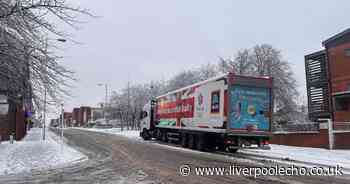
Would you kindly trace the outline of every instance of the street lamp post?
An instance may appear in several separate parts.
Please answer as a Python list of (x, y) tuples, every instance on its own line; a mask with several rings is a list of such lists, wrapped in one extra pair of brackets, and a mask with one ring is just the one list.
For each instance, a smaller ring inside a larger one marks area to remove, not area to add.
[(61, 103), (61, 138), (62, 142), (63, 140), (64, 131), (63, 133), (64, 124), (64, 105), (65, 104)]
[(44, 109), (43, 124), (43, 139), (45, 142), (45, 138), (46, 134), (45, 136), (46, 130), (46, 105), (47, 101), (46, 103), (47, 99), (46, 100), (47, 96), (47, 90), (45, 86), (44, 93)]
[[(45, 140), (46, 136), (46, 111), (47, 95), (47, 88), (44, 84), (44, 110), (43, 125), (43, 140)], [(48, 41), (46, 38), (45, 45), (45, 52), (47, 52), (48, 46)], [(66, 40), (61, 38), (60, 39), (56, 39), (56, 41), (61, 42), (66, 42)], [(62, 130), (62, 138), (63, 136), (63, 128)], [(47, 72), (46, 69), (45, 67), (45, 72)], [(47, 60), (49, 59), (47, 58), (46, 58)], [(63, 117), (62, 118), (63, 120)]]
[(105, 102), (103, 106), (103, 117), (107, 124), (106, 112), (106, 108), (108, 101), (108, 86), (109, 85), (105, 84), (100, 83), (100, 84), (97, 85), (99, 86), (103, 86), (104, 84), (105, 88)]
[[(43, 139), (45, 142), (46, 126), (46, 111), (47, 95), (47, 91), (46, 84), (44, 84), (44, 110), (43, 125)], [(48, 41), (46, 38), (45, 43), (45, 52), (47, 52), (48, 46)], [(46, 68), (47, 70), (46, 66), (44, 71), (47, 72)], [(46, 55), (46, 60), (48, 60), (47, 56)]]

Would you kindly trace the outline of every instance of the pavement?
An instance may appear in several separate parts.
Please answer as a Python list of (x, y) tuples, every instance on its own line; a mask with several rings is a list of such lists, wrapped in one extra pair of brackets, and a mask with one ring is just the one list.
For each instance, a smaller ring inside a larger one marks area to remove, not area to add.
[(95, 183), (155, 183), (243, 183), (247, 184), (254, 183), (278, 184), (289, 183), (331, 183), (348, 184), (350, 181), (350, 176), (261, 176), (257, 177), (240, 175), (206, 176), (199, 176), (192, 173), (188, 176), (183, 176), (179, 174), (179, 168), (184, 164), (188, 165), (192, 168), (197, 167), (219, 167), (228, 166), (233, 164), (238, 168), (269, 167), (273, 167), (277, 164), (280, 166), (286, 166), (279, 163), (263, 162), (258, 162), (235, 157), (195, 151), (160, 144), (148, 141), (144, 141), (136, 140), (121, 136), (75, 129), (66, 129), (65, 136), (68, 144), (89, 157), (87, 161), (74, 164), (65, 168), (57, 169), (22, 175), (0, 177), (0, 183)]
[(70, 164), (84, 160), (86, 158), (83, 154), (68, 146), (59, 140), (61, 139), (51, 132), (47, 132), (44, 140), (43, 141), (42, 130), (41, 128), (32, 128), (28, 133), (23, 140), (17, 141), (12, 144), (8, 141), (0, 143), (0, 176), (5, 175), (21, 173), (30, 173), (42, 170), (48, 170), (61, 167), (65, 167)]

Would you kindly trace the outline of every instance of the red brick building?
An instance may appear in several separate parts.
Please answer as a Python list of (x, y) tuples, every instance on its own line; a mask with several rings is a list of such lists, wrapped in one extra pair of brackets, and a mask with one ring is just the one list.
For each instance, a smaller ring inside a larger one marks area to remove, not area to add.
[(91, 118), (91, 107), (86, 106), (82, 106), (79, 108), (74, 108), (72, 112), (72, 122), (73, 126), (85, 126), (87, 123)]
[(330, 118), (336, 122), (350, 122), (350, 29), (348, 29), (326, 40), (322, 43), (326, 50), (324, 50), (305, 56), (305, 60), (307, 84), (309, 114), (310, 120), (315, 120), (319, 118)]
[(331, 114), (335, 122), (350, 122), (350, 29), (347, 30), (334, 36), (323, 42), (326, 49), (326, 55), (328, 59), (330, 81), (330, 87), (331, 99), (333, 106)]
[(74, 126), (73, 125), (72, 117), (73, 113), (69, 112), (64, 112), (64, 122), (65, 126), (70, 127)]
[(80, 108), (73, 108), (72, 115), (72, 122), (73, 126), (78, 126), (78, 121)]

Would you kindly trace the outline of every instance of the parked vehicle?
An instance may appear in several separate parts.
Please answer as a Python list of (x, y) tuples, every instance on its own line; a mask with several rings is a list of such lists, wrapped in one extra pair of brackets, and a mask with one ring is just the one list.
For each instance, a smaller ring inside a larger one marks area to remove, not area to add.
[(184, 147), (201, 150), (211, 149), (216, 149), (234, 152), (241, 148), (256, 145), (255, 147), (263, 149), (269, 149), (269, 138), (271, 134), (272, 109), (273, 105), (272, 94), (272, 78), (266, 77), (252, 77), (240, 76), (232, 74), (226, 74), (179, 89), (175, 90), (163, 95), (157, 97), (149, 103), (145, 105), (141, 114), (141, 131), (140, 136), (147, 140), (154, 138), (163, 141), (169, 141), (179, 143)]
[(93, 127), (99, 129), (109, 129), (113, 128), (113, 125), (109, 124), (97, 124)]
[(122, 123), (123, 122), (119, 119), (111, 119), (109, 120), (108, 121), (109, 125), (110, 124), (115, 128), (120, 128)]
[(96, 122), (95, 121), (91, 121), (91, 120), (87, 122), (84, 127), (91, 128), (93, 128), (96, 124)]
[(94, 128), (106, 129), (113, 128), (113, 125), (108, 122), (108, 120), (101, 118), (102, 119), (98, 119), (94, 121), (95, 125), (94, 124)]

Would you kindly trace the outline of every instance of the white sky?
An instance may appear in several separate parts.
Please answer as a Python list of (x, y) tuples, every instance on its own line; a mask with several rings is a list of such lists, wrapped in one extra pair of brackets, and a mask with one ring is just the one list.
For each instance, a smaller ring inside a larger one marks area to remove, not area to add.
[(126, 86), (128, 79), (133, 83), (147, 82), (151, 80), (168, 79), (179, 71), (209, 63), (218, 63), (218, 56), (229, 57), (241, 48), (249, 48), (257, 44), (268, 43), (281, 50), (284, 58), (291, 63), (298, 83), (300, 92), (306, 95), (305, 88), (304, 55), (323, 49), (321, 42), (331, 36), (345, 29), (350, 27), (349, 13), (350, 1), (346, 0), (323, 1), (311, 0), (306, 1), (296, 0), (292, 1), (268, 0), (263, 1), (253, 0), (238, 1), (226, 0), (215, 1), (185, 0), (130, 0), (126, 1), (112, 0), (95, 1), (89, 0), (73, 0), (72, 4), (76, 4), (89, 9), (101, 18), (83, 19), (89, 22), (81, 25), (82, 29), (72, 32), (75, 40), (82, 42), (85, 45), (77, 45), (68, 42), (64, 44), (64, 64), (75, 71), (78, 81), (72, 90), (75, 97), (65, 102), (67, 110), (84, 105), (94, 105), (104, 100), (104, 88), (96, 85), (100, 83), (108, 83), (111, 89), (117, 91)]

